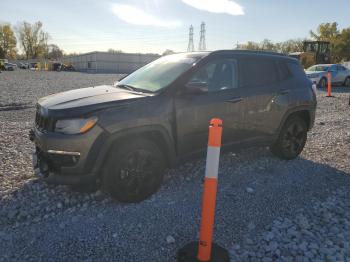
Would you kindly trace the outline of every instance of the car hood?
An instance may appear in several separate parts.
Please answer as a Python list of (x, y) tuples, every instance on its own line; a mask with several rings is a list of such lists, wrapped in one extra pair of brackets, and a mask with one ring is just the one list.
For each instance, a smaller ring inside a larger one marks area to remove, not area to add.
[(72, 90), (51, 95), (39, 99), (38, 103), (38, 107), (40, 107), (44, 114), (49, 112), (56, 113), (64, 111), (64, 112), (68, 112), (69, 115), (74, 114), (82, 114), (93, 111), (123, 104), (123, 105), (127, 104), (136, 99), (143, 98), (149, 94), (137, 93), (107, 85), (103, 85), (101, 86), (91, 87)]

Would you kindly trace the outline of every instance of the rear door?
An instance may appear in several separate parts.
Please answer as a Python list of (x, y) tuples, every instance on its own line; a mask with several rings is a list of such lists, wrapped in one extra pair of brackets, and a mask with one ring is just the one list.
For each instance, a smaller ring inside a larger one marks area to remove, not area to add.
[(275, 133), (287, 109), (290, 102), (290, 92), (291, 92), (289, 83), (290, 79), (290, 74), (287, 66), (282, 62), (268, 56), (248, 56), (248, 55), (239, 59), (240, 84), (241, 94), (244, 104), (244, 116), (245, 130), (250, 138), (261, 138), (271, 135)]
[[(223, 144), (228, 144), (240, 140), (245, 134), (242, 129), (243, 108), (240, 94), (238, 86), (238, 71), (237, 60), (233, 58), (217, 58), (207, 62), (202, 66), (185, 81), (184, 86), (178, 88), (185, 91), (179, 93), (175, 100), (176, 122), (179, 154), (185, 154), (200, 151), (207, 147), (208, 129), (210, 119), (214, 118), (221, 118), (223, 121)], [(195, 83), (200, 83), (207, 87), (207, 92), (200, 94), (191, 94), (186, 92), (186, 85)]]

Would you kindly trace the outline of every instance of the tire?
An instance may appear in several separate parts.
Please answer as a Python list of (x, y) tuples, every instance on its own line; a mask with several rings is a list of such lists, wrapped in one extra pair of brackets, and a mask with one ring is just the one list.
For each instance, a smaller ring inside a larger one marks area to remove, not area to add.
[(292, 116), (287, 119), (281, 130), (278, 138), (274, 145), (271, 146), (271, 152), (276, 156), (282, 159), (288, 160), (295, 159), (302, 151), (305, 145), (307, 138), (307, 126), (304, 120), (298, 116)]
[(322, 88), (326, 88), (327, 86), (327, 79), (323, 77), (323, 79), (322, 77), (320, 81), (319, 82), (319, 86)]
[(349, 76), (345, 79), (344, 84), (344, 86), (349, 87), (350, 87), (350, 77)]
[(114, 145), (111, 149), (104, 169), (103, 180), (103, 189), (107, 191), (112, 197), (121, 202), (132, 203), (139, 202), (147, 198), (156, 192), (160, 188), (163, 178), (166, 160), (164, 155), (156, 144), (148, 140), (142, 139), (138, 139), (121, 145)]

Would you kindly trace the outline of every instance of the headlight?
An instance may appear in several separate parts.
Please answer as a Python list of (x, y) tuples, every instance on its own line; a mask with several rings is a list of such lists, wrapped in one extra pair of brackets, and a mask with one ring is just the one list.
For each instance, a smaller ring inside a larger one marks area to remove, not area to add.
[(91, 117), (89, 118), (68, 119), (59, 120), (56, 122), (55, 127), (55, 132), (67, 134), (77, 134), (84, 133), (91, 129), (97, 122), (98, 118), (96, 117)]

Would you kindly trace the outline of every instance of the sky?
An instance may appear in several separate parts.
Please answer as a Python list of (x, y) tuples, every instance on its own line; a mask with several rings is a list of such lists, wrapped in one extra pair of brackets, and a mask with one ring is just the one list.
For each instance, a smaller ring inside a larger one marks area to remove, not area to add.
[(350, 6), (349, 0), (339, 0), (335, 1), (323, 0), (212, 0), (70, 0), (17, 0), (15, 1), (0, 1), (0, 23), (10, 23), (15, 26), (21, 21), (33, 23), (40, 20), (51, 37), (50, 42), (56, 44), (67, 53), (75, 52), (80, 53), (95, 51), (105, 51), (110, 48), (124, 52), (147, 53), (161, 53), (168, 49), (178, 52), (186, 51), (188, 43), (188, 32), (191, 24), (194, 28), (194, 48), (198, 49), (200, 34), (200, 22), (206, 22), (206, 45), (208, 50), (229, 49), (248, 41), (261, 41), (266, 38), (275, 42), (296, 38), (307, 38), (311, 29), (315, 30), (320, 23), (337, 21), (340, 28), (350, 27), (350, 19), (348, 11)]

